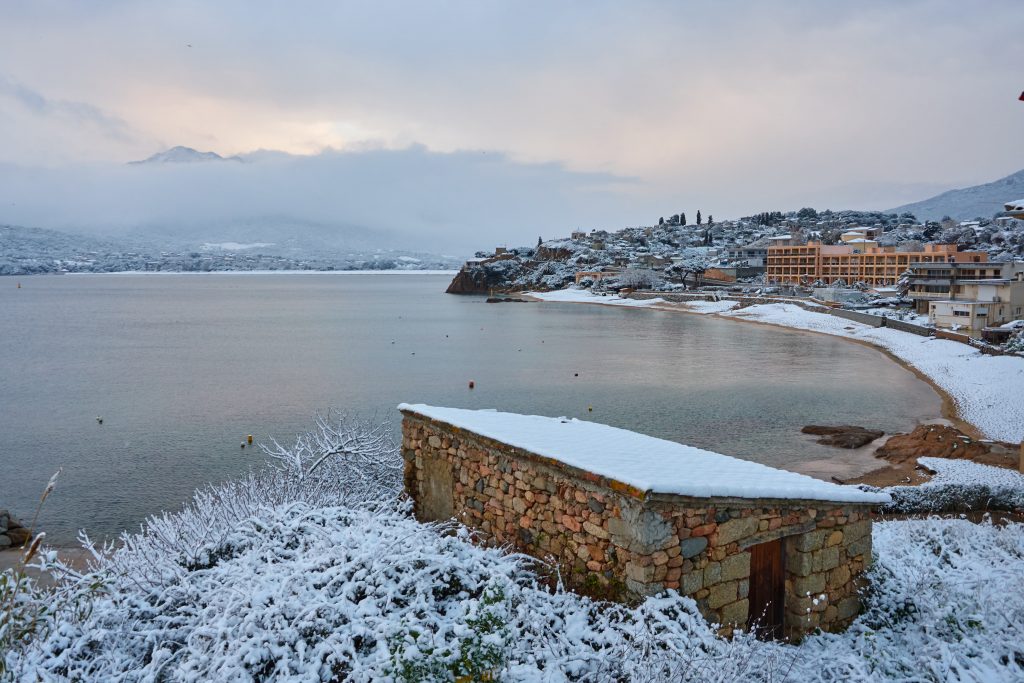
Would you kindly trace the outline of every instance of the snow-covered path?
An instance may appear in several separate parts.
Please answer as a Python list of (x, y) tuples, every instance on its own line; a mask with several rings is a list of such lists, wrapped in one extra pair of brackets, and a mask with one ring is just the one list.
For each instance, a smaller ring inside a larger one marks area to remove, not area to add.
[[(989, 356), (958, 342), (922, 337), (888, 328), (876, 328), (834, 316), (809, 311), (794, 304), (779, 303), (759, 304), (732, 311), (737, 302), (727, 301), (712, 302), (696, 301), (672, 306), (696, 313), (712, 313), (725, 317), (829, 334), (865, 342), (885, 350), (922, 373), (952, 398), (960, 418), (976, 427), (985, 437), (1010, 442), (1024, 441), (1024, 358), (1012, 356)], [(596, 296), (585, 290), (563, 290), (556, 292), (530, 294), (544, 301), (574, 302), (632, 306), (665, 305), (662, 299), (636, 300)]]

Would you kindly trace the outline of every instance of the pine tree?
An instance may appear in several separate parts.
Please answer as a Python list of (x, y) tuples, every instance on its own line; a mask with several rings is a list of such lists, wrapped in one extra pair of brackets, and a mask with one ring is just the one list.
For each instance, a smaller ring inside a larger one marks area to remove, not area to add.
[(664, 219), (665, 218), (661, 217), (659, 219), (659, 226), (664, 225)]
[(542, 244), (542, 239), (539, 235), (537, 245), (539, 248)]
[(710, 213), (707, 220), (707, 225), (710, 226), (712, 225), (713, 221), (713, 217)]
[(696, 222), (697, 226), (702, 224), (702, 219), (700, 210), (699, 211), (698, 209), (696, 218)]
[(685, 226), (687, 223), (685, 212), (680, 212), (680, 225)]

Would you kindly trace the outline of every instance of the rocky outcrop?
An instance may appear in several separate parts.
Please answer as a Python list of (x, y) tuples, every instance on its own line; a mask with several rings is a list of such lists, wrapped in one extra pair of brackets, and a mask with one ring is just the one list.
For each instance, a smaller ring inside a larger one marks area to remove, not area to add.
[(954, 427), (936, 424), (919, 425), (912, 433), (896, 435), (887, 440), (885, 444), (875, 452), (875, 456), (895, 463), (915, 461), (920, 457), (963, 459), (999, 466), (1016, 468), (1017, 451), (1008, 445), (997, 442), (975, 440)]
[(456, 275), (446, 290), (446, 293), (453, 294), (486, 294), (490, 291), (481, 270), (471, 270), (465, 265)]
[(485, 260), (467, 262), (460, 270), (447, 288), (446, 293), (455, 294), (487, 294), (493, 291), (509, 291), (511, 282), (521, 273), (522, 263), (514, 254), (507, 254)]
[(854, 449), (862, 447), (883, 436), (885, 432), (878, 430), (870, 430), (860, 426), (843, 425), (837, 426), (808, 425), (802, 428), (802, 433), (821, 436), (817, 443), (841, 448)]
[(6, 549), (12, 547), (21, 547), (31, 538), (29, 530), (24, 527), (17, 519), (10, 515), (9, 511), (5, 509), (0, 509), (0, 550)]

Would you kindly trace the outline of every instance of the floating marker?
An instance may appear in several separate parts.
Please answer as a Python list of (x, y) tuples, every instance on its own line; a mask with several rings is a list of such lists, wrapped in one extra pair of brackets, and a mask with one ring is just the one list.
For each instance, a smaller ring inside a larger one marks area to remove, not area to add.
[(574, 377), (578, 377), (579, 375), (578, 371), (577, 373), (574, 373)]
[(588, 412), (593, 412), (593, 407), (592, 405), (588, 405)]
[(253, 437), (250, 433), (250, 435), (247, 435), (247, 443), (251, 445), (253, 442)]
[(103, 418), (98, 416), (96, 418), (97, 423), (101, 425), (103, 424)]
[(240, 445), (241, 449), (244, 449), (246, 446), (246, 444), (243, 440)]
[(468, 388), (470, 389), (474, 389), (475, 387), (475, 382), (472, 380), (471, 379), (468, 383)]

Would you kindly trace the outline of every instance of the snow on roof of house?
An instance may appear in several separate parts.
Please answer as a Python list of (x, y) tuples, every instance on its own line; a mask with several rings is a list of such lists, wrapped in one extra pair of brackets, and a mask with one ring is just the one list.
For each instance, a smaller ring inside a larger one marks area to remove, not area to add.
[(1024, 199), (1020, 199), (1012, 202), (1008, 202), (1004, 205), (1005, 211), (1020, 211), (1024, 210)]
[(498, 412), (494, 410), (472, 410), (402, 403), (399, 409), (466, 430), (528, 452), (557, 460), (567, 465), (618, 481), (645, 492), (695, 497), (726, 497), (815, 500), (869, 504), (890, 502), (888, 494), (867, 492), (852, 486), (841, 486), (803, 475), (598, 423), (574, 419)]
[(772, 236), (767, 239), (771, 240), (785, 240), (792, 239), (791, 235), (785, 234), (787, 235), (782, 235)]

